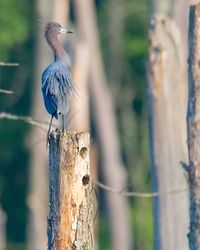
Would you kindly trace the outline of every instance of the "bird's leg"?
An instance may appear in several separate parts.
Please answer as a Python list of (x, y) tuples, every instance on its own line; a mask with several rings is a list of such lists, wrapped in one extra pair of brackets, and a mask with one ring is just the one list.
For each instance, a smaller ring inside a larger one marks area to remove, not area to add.
[(50, 143), (49, 137), (51, 129), (53, 117), (53, 116), (52, 114), (51, 118), (48, 130), (47, 134), (46, 145), (46, 149), (48, 146), (49, 141)]
[(63, 133), (65, 128), (64, 119), (64, 115), (62, 115), (62, 131)]

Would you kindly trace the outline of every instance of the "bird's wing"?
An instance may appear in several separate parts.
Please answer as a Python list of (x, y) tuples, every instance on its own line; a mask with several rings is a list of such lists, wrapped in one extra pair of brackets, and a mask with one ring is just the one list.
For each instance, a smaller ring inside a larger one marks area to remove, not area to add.
[(67, 114), (69, 110), (69, 106), (72, 92), (72, 77), (71, 72), (69, 67), (64, 65), (61, 63), (55, 63), (51, 65), (47, 67), (47, 68), (42, 75), (42, 88), (44, 100), (47, 111), (51, 114), (54, 112), (62, 114)]
[(57, 99), (55, 94), (50, 92), (49, 90), (49, 86), (50, 86), (52, 81), (54, 81), (54, 79), (51, 68), (51, 65), (45, 69), (45, 70), (42, 75), (42, 90), (44, 102), (46, 108), (48, 112), (49, 113), (55, 117), (56, 119), (58, 118), (57, 113)]

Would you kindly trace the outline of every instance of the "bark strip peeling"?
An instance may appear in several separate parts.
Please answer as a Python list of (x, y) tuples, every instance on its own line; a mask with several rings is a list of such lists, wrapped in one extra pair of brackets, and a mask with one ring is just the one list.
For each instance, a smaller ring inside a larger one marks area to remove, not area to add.
[(50, 209), (48, 221), (48, 250), (94, 250), (93, 227), (93, 219), (92, 184), (90, 176), (89, 153), (89, 133), (77, 133), (72, 131), (68, 132), (56, 131), (51, 133), (50, 139), (49, 162), (49, 175)]
[(189, 174), (190, 196), (190, 221), (189, 244), (191, 250), (195, 250), (200, 249), (200, 4), (190, 7), (189, 34), (189, 66), (188, 70), (189, 78), (189, 97), (187, 118), (188, 134), (189, 165)]

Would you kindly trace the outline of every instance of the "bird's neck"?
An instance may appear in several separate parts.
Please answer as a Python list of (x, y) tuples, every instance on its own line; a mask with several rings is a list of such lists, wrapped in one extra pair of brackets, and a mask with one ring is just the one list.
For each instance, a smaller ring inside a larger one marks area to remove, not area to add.
[(55, 61), (60, 60), (62, 61), (63, 60), (65, 61), (68, 57), (68, 55), (63, 47), (56, 36), (52, 37), (48, 37), (47, 40), (54, 53), (54, 57)]

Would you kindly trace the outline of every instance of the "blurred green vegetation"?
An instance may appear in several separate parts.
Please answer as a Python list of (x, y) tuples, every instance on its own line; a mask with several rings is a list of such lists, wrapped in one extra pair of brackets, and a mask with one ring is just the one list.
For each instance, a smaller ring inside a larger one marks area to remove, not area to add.
[[(128, 186), (129, 190), (144, 191), (150, 191), (150, 177), (148, 147), (148, 135), (146, 107), (146, 81), (145, 64), (147, 52), (148, 4), (148, 0), (131, 0), (117, 1), (120, 6), (113, 6), (113, 12), (116, 7), (123, 8), (123, 12), (120, 49), (121, 53), (120, 58), (116, 67), (120, 69), (119, 81), (112, 83), (113, 77), (110, 73), (110, 59), (111, 53), (110, 49), (113, 42), (109, 35), (109, 31), (107, 23), (109, 19), (109, 10), (110, 6), (108, 0), (96, 1), (96, 2), (101, 43), (106, 72), (110, 83), (110, 88), (114, 98), (121, 144), (122, 155), (128, 174)], [(0, 0), (0, 61), (20, 62), (20, 67), (12, 68), (0, 67), (0, 88), (13, 89), (15, 93), (14, 96), (0, 95), (0, 111), (4, 111), (22, 115), (29, 115), (31, 111), (31, 95), (33, 76), (35, 33), (38, 24), (36, 20), (35, 5), (35, 1), (16, 0)], [(0, 120), (0, 202), (7, 214), (8, 218), (8, 227), (7, 231), (8, 241), (8, 249), (11, 250), (25, 249), (27, 218), (27, 211), (26, 198), (28, 186), (28, 171), (29, 153), (25, 142), (29, 132), (30, 127), (20, 122)], [(131, 208), (130, 215), (130, 219), (132, 226), (134, 249), (141, 250), (149, 250), (153, 249), (153, 235), (152, 204), (150, 199), (138, 199), (132, 198), (130, 201)], [(99, 249), (106, 250), (110, 250), (110, 240), (107, 223), (105, 208), (100, 209)]]
[(8, 0), (1, 0), (0, 3), (0, 45), (1, 43), (0, 50), (0, 56), (1, 60), (5, 60), (8, 58), (10, 49), (17, 46), (26, 40), (28, 36), (29, 24), (30, 24), (28, 20), (27, 19), (31, 11), (31, 7), (30, 9), (31, 3), (27, 5), (27, 1), (23, 0), (17, 0), (19, 1), (12, 0), (6, 1)]
[[(21, 67), (0, 67), (0, 88), (6, 89), (10, 89), (14, 91), (14, 95), (0, 95), (0, 112), (4, 111), (26, 116), (30, 113), (31, 99), (31, 86), (33, 74), (33, 50), (34, 44), (33, 21), (35, 16), (34, 9), (34, 1), (29, 1), (21, 0), (17, 1), (13, 0), (0, 0), (0, 61), (13, 62), (18, 62)], [(26, 199), (28, 183), (28, 169), (29, 155), (27, 146), (25, 144), (25, 140), (28, 135), (29, 127), (25, 124), (20, 122), (0, 120), (0, 196), (0, 202), (7, 215), (7, 230), (8, 250), (16, 250), (25, 248), (27, 217), (28, 209), (27, 211)]]

